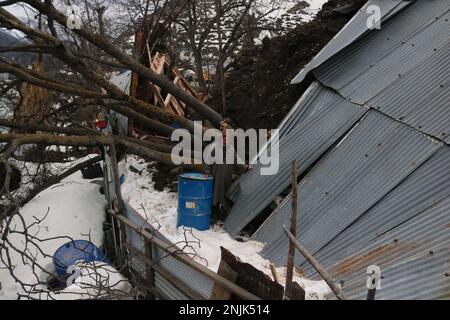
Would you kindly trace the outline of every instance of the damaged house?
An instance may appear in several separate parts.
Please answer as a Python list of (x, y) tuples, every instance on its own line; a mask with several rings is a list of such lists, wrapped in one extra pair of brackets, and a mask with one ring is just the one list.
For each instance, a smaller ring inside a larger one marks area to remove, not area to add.
[[(291, 31), (296, 37), (287, 36), (273, 41), (267, 38), (263, 44), (241, 54), (221, 78), (231, 99), (222, 91), (223, 114), (214, 111), (214, 97), (196, 89), (165, 44), (165, 29), (151, 28), (146, 16), (134, 36), (136, 57), (121, 52), (106, 37), (100, 38), (86, 28), (73, 32), (107, 54), (101, 62), (115, 65), (113, 71), (99, 75), (68, 51), (55, 35), (31, 29), (0, 7), (0, 24), (18, 28), (51, 45), (51, 53), (87, 81), (82, 86), (54, 80), (25, 67), (0, 59), (0, 71), (10, 73), (31, 86), (50, 90), (52, 99), (63, 93), (65, 105), (44, 101), (52, 115), (58, 113), (63, 122), (24, 128), (22, 124), (3, 118), (1, 123), (12, 130), (0, 135), (5, 148), (1, 156), (13, 156), (19, 146), (30, 144), (46, 147), (36, 151), (54, 151), (56, 146), (69, 155), (60, 166), (49, 160), (48, 177), (37, 187), (27, 191), (25, 200), (7, 202), (8, 210), (0, 210), (0, 236), (7, 245), (0, 244), (0, 297), (37, 299), (268, 300), (338, 299), (365, 300), (420, 299), (450, 299), (450, 58), (450, 2), (446, 0), (372, 0), (328, 1), (315, 21)], [(175, 165), (173, 159), (174, 143), (169, 137), (178, 129), (186, 129), (189, 137), (198, 135), (193, 121), (200, 118), (205, 128), (215, 127), (225, 147), (230, 139), (225, 130), (231, 126), (269, 128), (289, 111), (275, 134), (264, 132), (264, 151), (279, 150), (279, 171), (274, 175), (262, 175), (263, 163), (240, 164), (222, 176), (216, 164)], [(64, 26), (67, 18), (47, 2), (30, 1), (43, 14)], [(20, 157), (13, 164), (24, 162), (20, 179), (27, 188), (41, 172)], [(211, 316), (213, 309), (195, 309), (191, 301), (178, 310), (174, 306), (164, 311)], [(81, 106), (96, 108), (84, 125), (68, 117)], [(47, 254), (26, 260), (39, 232)], [(76, 270), (89, 270), (83, 262), (91, 263), (96, 280), (81, 287), (87, 272), (71, 279)], [(4, 158), (3, 183), (8, 191), (10, 170)], [(213, 198), (219, 188), (227, 198), (215, 205)], [(8, 248), (14, 249), (14, 242), (26, 245), (10, 258)], [(374, 290), (369, 284), (374, 271), (381, 280)], [(109, 282), (98, 285), (101, 266)], [(324, 48), (323, 46), (354, 13), (352, 18)], [(70, 153), (77, 146), (83, 158)], [(285, 81), (297, 73), (290, 87)], [(83, 252), (81, 259), (69, 252)], [(258, 67), (264, 72), (248, 72)], [(18, 283), (16, 273), (25, 279)], [(264, 53), (249, 59), (255, 52)], [(28, 93), (28, 100), (37, 103)]]
[[(250, 239), (265, 243), (262, 256), (279, 266), (286, 264), (289, 244), (282, 227), (290, 224), (291, 200), (289, 195), (266, 217), (269, 208), (291, 184), (291, 161), (296, 160), (299, 183), (298, 190), (297, 239), (325, 268), (340, 285), (349, 299), (365, 299), (368, 266), (376, 265), (381, 269), (381, 288), (377, 293), (377, 299), (448, 299), (450, 290), (450, 119), (449, 60), (450, 4), (447, 0), (373, 0), (368, 2), (330, 42), (293, 80), (294, 84), (310, 81), (310, 86), (280, 126), (280, 172), (275, 176), (261, 176), (257, 165), (245, 174), (228, 194), (235, 204), (223, 227), (234, 237), (256, 220), (264, 221)], [(319, 275), (302, 256), (297, 255), (295, 263), (305, 276), (319, 279)], [(371, 5), (377, 5), (381, 10), (381, 29), (370, 29)]]

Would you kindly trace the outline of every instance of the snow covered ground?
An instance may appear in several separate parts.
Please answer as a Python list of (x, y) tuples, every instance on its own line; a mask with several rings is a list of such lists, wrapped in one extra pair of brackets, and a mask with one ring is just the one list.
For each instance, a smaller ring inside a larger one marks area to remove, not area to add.
[[(259, 254), (263, 247), (262, 243), (252, 241), (240, 242), (235, 240), (219, 226), (215, 225), (210, 230), (201, 232), (190, 228), (176, 228), (178, 194), (167, 191), (160, 192), (154, 189), (151, 179), (152, 171), (144, 160), (135, 156), (127, 156), (127, 162), (120, 163), (125, 173), (125, 181), (122, 187), (124, 199), (155, 227), (171, 241), (184, 248), (186, 235), (190, 246), (185, 248), (185, 252), (194, 253), (198, 256), (197, 261), (217, 272), (221, 256), (220, 246), (229, 250), (243, 261), (251, 264), (271, 277), (270, 262), (262, 258)], [(82, 178), (81, 172), (77, 172), (56, 185), (44, 191), (20, 210), (21, 215), (26, 225), (36, 224), (28, 231), (41, 239), (53, 239), (38, 243), (44, 254), (38, 252), (36, 248), (30, 247), (30, 255), (36, 256), (36, 262), (49, 273), (54, 272), (51, 256), (58, 247), (69, 241), (69, 237), (75, 239), (88, 239), (98, 246), (102, 246), (105, 198), (99, 191), (99, 185)], [(93, 275), (92, 267), (84, 266), (86, 274), (58, 295), (51, 295), (55, 299), (76, 299), (93, 297), (90, 286), (93, 279), (117, 284), (119, 291), (127, 291), (131, 288), (119, 273), (106, 268), (103, 273)], [(28, 260), (23, 262), (18, 254), (11, 251), (12, 264), (15, 265), (14, 275), (24, 283), (35, 284), (46, 281), (48, 274), (35, 267), (34, 271)], [(0, 299), (17, 299), (19, 293), (24, 293), (24, 289), (18, 284), (0, 261)], [(307, 299), (322, 299), (331, 291), (324, 281), (311, 281), (296, 274), (294, 280), (306, 289)], [(10, 233), (7, 239), (18, 249), (24, 248), (24, 236), (19, 233)], [(22, 221), (17, 217), (11, 222), (17, 231), (23, 230)], [(278, 268), (277, 272), (281, 283), (285, 282), (285, 268)], [(130, 171), (130, 165), (144, 169), (140, 174)], [(36, 293), (32, 298), (48, 299), (47, 293), (40, 294)], [(44, 285), (36, 285), (34, 291), (47, 290)], [(45, 217), (42, 222), (37, 221)]]
[[(167, 191), (160, 192), (154, 189), (154, 184), (151, 179), (152, 173), (144, 159), (134, 156), (128, 156), (126, 164), (121, 162), (121, 166), (124, 170), (125, 179), (122, 189), (124, 199), (166, 237), (172, 242), (179, 245), (179, 247), (184, 247), (186, 235), (190, 246), (184, 250), (190, 253), (194, 253), (198, 256), (197, 261), (216, 272), (221, 258), (221, 246), (227, 249), (243, 261), (251, 264), (271, 277), (270, 262), (259, 255), (264, 246), (261, 242), (252, 241), (240, 242), (233, 239), (224, 229), (216, 225), (207, 231), (199, 231), (189, 228), (176, 228), (178, 199), (177, 194)], [(294, 279), (306, 290), (307, 299), (322, 299), (331, 292), (329, 288), (324, 281), (311, 281), (296, 274)], [(280, 283), (285, 283), (285, 268), (277, 268)], [(140, 174), (129, 170), (131, 165), (143, 170)]]
[(53, 296), (57, 300), (95, 299), (131, 299), (129, 294), (132, 289), (130, 283), (112, 266), (102, 262), (95, 261), (90, 263), (82, 262), (75, 263), (76, 268), (80, 271), (80, 275), (75, 280), (73, 284), (67, 287)]
[[(79, 171), (58, 184), (44, 191), (23, 207), (20, 211), (23, 221), (28, 226), (35, 223), (28, 232), (41, 239), (46, 239), (64, 236), (64, 238), (57, 238), (47, 241), (37, 242), (45, 254), (40, 253), (35, 247), (29, 246), (29, 254), (36, 257), (36, 262), (42, 266), (49, 272), (53, 272), (52, 256), (58, 247), (71, 240), (68, 238), (89, 240), (97, 246), (101, 246), (103, 241), (103, 234), (102, 227), (105, 216), (104, 210), (106, 203), (105, 197), (99, 191), (99, 185), (83, 179)], [(35, 284), (41, 281), (45, 281), (48, 275), (38, 269), (33, 270), (28, 261), (22, 261), (19, 255), (10, 248), (12, 264), (15, 265), (14, 275), (22, 281), (29, 284)], [(10, 274), (9, 270), (3, 269), (4, 265), (0, 260), (0, 299), (17, 299), (19, 293), (23, 293), (23, 290)], [(19, 233), (10, 233), (7, 238), (16, 248), (23, 249), (25, 245), (25, 237)], [(11, 225), (18, 231), (23, 230), (23, 224), (18, 215), (14, 217)], [(38, 285), (35, 290), (47, 289)], [(36, 223), (36, 221), (46, 217), (43, 221)], [(45, 299), (45, 295), (39, 298)]]

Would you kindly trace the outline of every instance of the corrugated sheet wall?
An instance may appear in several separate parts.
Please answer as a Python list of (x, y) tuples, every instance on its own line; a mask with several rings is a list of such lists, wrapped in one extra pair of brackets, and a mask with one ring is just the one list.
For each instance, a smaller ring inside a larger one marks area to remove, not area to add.
[[(158, 248), (153, 248), (153, 260), (158, 262), (158, 264), (178, 280), (182, 282), (201, 295), (204, 299), (209, 299), (214, 284), (213, 280), (183, 263), (168, 255), (162, 250)], [(155, 284), (156, 288), (166, 297), (172, 299), (187, 299), (186, 295), (158, 273), (156, 271)], [(171, 245), (171, 242), (161, 234), (152, 228), (139, 213), (130, 207), (127, 207), (127, 217), (144, 229), (149, 228), (154, 230), (153, 235)], [(126, 227), (127, 239), (135, 249), (144, 252), (144, 242), (136, 232)], [(142, 259), (135, 254), (131, 260), (131, 267), (143, 277), (145, 276), (145, 268)]]

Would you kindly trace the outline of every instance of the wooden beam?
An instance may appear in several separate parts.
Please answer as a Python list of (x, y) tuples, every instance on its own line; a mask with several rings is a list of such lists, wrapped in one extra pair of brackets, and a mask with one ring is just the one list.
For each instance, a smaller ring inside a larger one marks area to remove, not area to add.
[(270, 266), (271, 272), (275, 282), (279, 284), (278, 273), (277, 275), (276, 266), (275, 268), (274, 264), (271, 263)]
[[(296, 164), (296, 160), (293, 160), (291, 166), (292, 164), (292, 172), (291, 195), (291, 224), (290, 231), (294, 238), (296, 237), (297, 212), (297, 183)], [(285, 293), (284, 298), (287, 299), (289, 298), (286, 293), (290, 291), (290, 286), (292, 286), (295, 252), (295, 246), (292, 241), (289, 241), (289, 245), (287, 267), (286, 274)]]
[[(221, 276), (222, 276), (231, 281), (236, 282), (236, 281), (238, 277), (239, 276), (237, 272), (233, 270), (223, 258), (220, 263), (219, 268), (217, 273)], [(218, 286), (215, 282), (211, 295), (211, 300), (229, 300), (233, 297), (233, 293), (219, 285)]]

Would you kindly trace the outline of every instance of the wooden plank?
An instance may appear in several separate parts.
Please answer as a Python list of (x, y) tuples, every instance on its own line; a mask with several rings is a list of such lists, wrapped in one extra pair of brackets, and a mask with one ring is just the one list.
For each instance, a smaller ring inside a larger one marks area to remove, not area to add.
[(157, 66), (155, 72), (159, 74), (162, 74), (164, 69), (165, 63), (165, 55), (158, 55)]
[(178, 100), (174, 99), (172, 101), (172, 105), (175, 111), (175, 113), (181, 116), (184, 116), (184, 113), (179, 104)]
[(303, 288), (296, 282), (292, 282), (289, 286), (290, 287), (286, 287), (285, 293), (285, 297), (289, 300), (305, 300), (305, 292)]
[(275, 267), (274, 264), (271, 263), (270, 266), (271, 272), (273, 276), (275, 282), (278, 283), (279, 283), (277, 272)]
[(168, 108), (173, 96), (169, 93), (169, 95), (168, 93), (164, 102), (164, 108)]
[(372, 288), (374, 289), (369, 289), (367, 295), (366, 299), (369, 300), (375, 300), (376, 294), (376, 288)]
[[(241, 261), (229, 251), (222, 247), (221, 246), (222, 254), (222, 260), (238, 274), (238, 278), (234, 280), (236, 284), (263, 299), (274, 300), (280, 300), (283, 298), (284, 290), (283, 286), (272, 280), (268, 275), (249, 264)], [(231, 298), (235, 299), (238, 298), (234, 296)]]
[[(234, 282), (238, 279), (239, 274), (230, 267), (226, 261), (222, 259), (220, 263), (219, 268), (217, 273), (227, 279), (233, 282)], [(233, 297), (233, 293), (219, 285), (218, 286), (215, 282), (210, 299), (215, 300), (229, 300)]]

